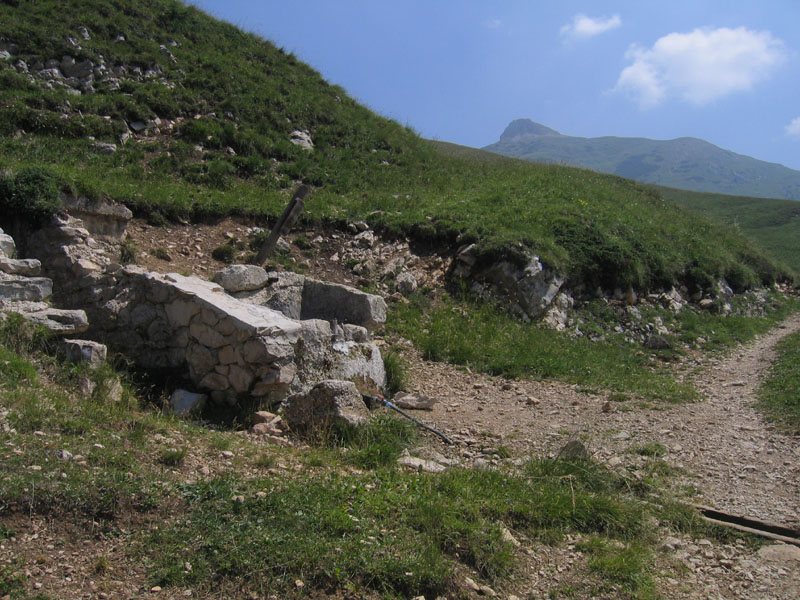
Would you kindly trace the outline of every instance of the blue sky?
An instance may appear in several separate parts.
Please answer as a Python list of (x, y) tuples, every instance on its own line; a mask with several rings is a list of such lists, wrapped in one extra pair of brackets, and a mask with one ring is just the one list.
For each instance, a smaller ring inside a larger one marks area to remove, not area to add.
[(477, 147), (495, 142), (511, 119), (529, 118), (569, 135), (590, 137), (608, 135), (670, 139), (683, 136), (698, 137), (735, 152), (800, 169), (800, 3), (796, 0), (644, 0), (594, 1), (494, 0), (192, 0), (190, 4), (265, 38), (297, 56), (372, 110), (414, 128), (421, 136)]

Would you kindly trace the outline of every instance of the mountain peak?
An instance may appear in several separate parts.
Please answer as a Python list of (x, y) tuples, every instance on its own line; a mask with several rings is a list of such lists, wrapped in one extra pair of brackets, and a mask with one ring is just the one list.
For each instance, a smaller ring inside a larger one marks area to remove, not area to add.
[(560, 133), (550, 128), (535, 122), (530, 119), (516, 119), (507, 126), (500, 138), (501, 141), (510, 140), (523, 137), (532, 136), (560, 136)]

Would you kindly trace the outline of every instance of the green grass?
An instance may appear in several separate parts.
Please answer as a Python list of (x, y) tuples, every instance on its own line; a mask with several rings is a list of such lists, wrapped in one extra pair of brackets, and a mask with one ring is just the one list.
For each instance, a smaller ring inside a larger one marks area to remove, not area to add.
[(773, 365), (768, 377), (759, 390), (758, 394), (761, 406), (770, 416), (790, 432), (795, 433), (800, 432), (800, 334), (796, 333), (788, 336), (779, 342), (776, 348), (778, 359)]
[(691, 211), (737, 229), (755, 241), (758, 245), (783, 262), (796, 273), (800, 273), (800, 249), (796, 243), (800, 233), (800, 202), (789, 200), (759, 198), (695, 192), (665, 188), (658, 189), (666, 200)]
[[(618, 322), (615, 312), (604, 304), (601, 311), (596, 304), (590, 304), (577, 316), (585, 318), (588, 329), (604, 336), (605, 341), (595, 342), (584, 337), (578, 338), (517, 320), (502, 310), (489, 304), (445, 296), (436, 300), (419, 295), (406, 305), (399, 305), (388, 315), (387, 332), (412, 340), (426, 358), (467, 366), (474, 370), (496, 375), (559, 380), (590, 387), (599, 387), (617, 394), (631, 394), (669, 402), (688, 401), (697, 397), (690, 385), (676, 383), (673, 360), (685, 350), (651, 351), (638, 344), (625, 341), (624, 336), (613, 331)], [(703, 348), (711, 351), (729, 348), (767, 330), (799, 307), (796, 300), (773, 295), (766, 302), (762, 316), (735, 315), (726, 317), (687, 308), (677, 315), (652, 307), (642, 309), (644, 319), (659, 316), (675, 333), (674, 337), (684, 344), (693, 345), (700, 336), (704, 339)], [(737, 302), (735, 309), (746, 311), (746, 305)]]

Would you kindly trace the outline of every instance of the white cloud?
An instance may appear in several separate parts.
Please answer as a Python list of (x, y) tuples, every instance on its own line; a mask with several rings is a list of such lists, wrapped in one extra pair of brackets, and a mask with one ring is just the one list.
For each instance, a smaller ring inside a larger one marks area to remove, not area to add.
[(783, 42), (775, 38), (767, 31), (752, 31), (740, 26), (739, 28), (697, 29), (689, 33), (671, 33), (657, 40), (650, 50), (633, 45), (625, 55), (633, 62), (621, 72), (614, 90), (625, 92), (636, 98), (643, 109), (655, 106), (669, 96), (676, 96), (696, 105), (704, 105), (734, 92), (749, 90), (757, 83), (769, 77), (773, 69), (782, 62), (786, 55)]
[(565, 37), (576, 38), (590, 38), (621, 26), (621, 19), (618, 14), (607, 18), (592, 18), (582, 14), (578, 14), (573, 17), (572, 23), (563, 26), (560, 30), (561, 35)]
[(497, 29), (501, 27), (502, 26), (502, 22), (501, 20), (496, 18), (492, 18), (485, 21), (484, 24), (487, 28), (492, 29)]
[(787, 125), (785, 130), (787, 135), (794, 137), (800, 138), (800, 117), (796, 117), (798, 118), (793, 119), (791, 123)]

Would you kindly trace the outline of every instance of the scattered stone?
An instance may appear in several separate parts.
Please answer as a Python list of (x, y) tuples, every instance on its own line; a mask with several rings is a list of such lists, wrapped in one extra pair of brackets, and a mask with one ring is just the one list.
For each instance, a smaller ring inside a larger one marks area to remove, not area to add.
[(414, 457), (409, 454), (406, 448), (397, 460), (398, 465), (410, 468), (414, 470), (420, 470), (432, 473), (441, 473), (446, 471), (446, 467), (443, 465), (431, 460), (427, 460), (422, 458)]
[(401, 392), (394, 396), (392, 403), (396, 406), (402, 409), (421, 410), (432, 410), (433, 406), (437, 403), (437, 400), (421, 394)]
[(406, 297), (414, 293), (418, 287), (418, 283), (415, 277), (411, 273), (404, 271), (397, 276), (395, 282), (397, 290)]

